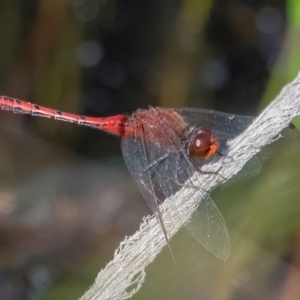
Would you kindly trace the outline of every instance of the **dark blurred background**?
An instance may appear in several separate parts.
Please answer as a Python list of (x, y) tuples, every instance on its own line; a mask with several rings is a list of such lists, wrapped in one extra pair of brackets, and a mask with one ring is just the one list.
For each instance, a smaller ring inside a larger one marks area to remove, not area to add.
[[(295, 77), (300, 68), (300, 5), (299, 1), (259, 0), (148, 1), (78, 0), (0, 1), (0, 94), (25, 100), (65, 111), (92, 116), (106, 116), (134, 111), (148, 106), (209, 108), (243, 115), (256, 115), (273, 99), (283, 86)], [(111, 260), (115, 249), (123, 238), (137, 230), (142, 217), (150, 213), (127, 171), (121, 157), (119, 138), (91, 129), (60, 122), (0, 112), (0, 299), (78, 299), (93, 282), (97, 272)], [(300, 299), (300, 245), (299, 180), (299, 148), (294, 150), (282, 152), (269, 158), (259, 176), (240, 181), (216, 190), (212, 195), (227, 221), (232, 238), (233, 250), (229, 261), (224, 264), (205, 251), (183, 230), (170, 242), (179, 266), (174, 266), (167, 250), (149, 267), (144, 287), (132, 298), (140, 299)]]

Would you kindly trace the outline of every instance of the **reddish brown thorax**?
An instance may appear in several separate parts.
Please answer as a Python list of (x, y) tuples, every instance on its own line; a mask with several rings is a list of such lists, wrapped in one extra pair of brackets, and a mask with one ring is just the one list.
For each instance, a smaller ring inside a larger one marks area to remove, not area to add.
[(208, 129), (198, 129), (195, 134), (194, 137), (188, 146), (188, 154), (191, 158), (196, 159), (200, 159), (204, 160), (209, 158), (211, 156), (217, 152), (219, 145), (219, 144), (216, 138), (212, 135), (210, 130)]
[[(149, 143), (155, 143), (157, 142), (165, 146), (169, 146), (172, 145), (172, 140), (169, 135), (171, 132), (166, 131), (165, 127), (172, 131), (172, 134), (175, 133), (173, 137), (181, 138), (183, 130), (185, 129), (187, 125), (183, 118), (177, 113), (174, 110), (165, 108), (150, 108), (147, 110), (138, 110), (129, 118), (124, 131), (124, 138), (132, 137), (136, 137), (144, 139)], [(167, 126), (162, 126), (163, 123)]]
[[(124, 138), (137, 137), (142, 139), (149, 143), (158, 143), (167, 147), (176, 144), (176, 137), (178, 144), (182, 143), (183, 133), (188, 126), (184, 119), (177, 113), (174, 110), (165, 108), (151, 108), (147, 110), (137, 110), (125, 123), (123, 136)], [(200, 128), (196, 132), (192, 140), (187, 147), (187, 153), (190, 158), (205, 160), (217, 152), (219, 144), (216, 138), (214, 137), (209, 129)], [(168, 125), (164, 127), (172, 131), (172, 138), (169, 136), (171, 132), (165, 132), (162, 124)]]

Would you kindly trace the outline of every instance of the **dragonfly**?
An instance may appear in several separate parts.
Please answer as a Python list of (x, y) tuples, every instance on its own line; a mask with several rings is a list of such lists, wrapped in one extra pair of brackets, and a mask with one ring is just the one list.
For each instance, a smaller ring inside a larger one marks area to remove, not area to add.
[[(206, 190), (202, 189), (200, 179), (202, 174), (206, 172), (201, 168), (217, 155), (222, 156), (228, 148), (228, 141), (242, 133), (253, 121), (255, 117), (235, 115), (217, 111), (194, 108), (180, 108), (174, 109), (158, 107), (151, 107), (147, 109), (139, 109), (130, 115), (119, 115), (104, 117), (90, 117), (60, 111), (17, 99), (4, 96), (0, 96), (0, 109), (18, 114), (27, 114), (87, 126), (116, 135), (121, 136), (121, 144), (122, 154), (128, 169), (142, 195), (152, 211), (156, 216), (168, 245), (169, 239), (164, 223), (159, 206), (162, 201), (183, 189), (197, 189), (202, 199), (197, 210), (186, 227), (200, 244), (217, 257), (225, 261), (230, 256), (230, 239), (225, 221), (217, 207)], [(190, 180), (194, 174), (199, 174), (196, 184)]]

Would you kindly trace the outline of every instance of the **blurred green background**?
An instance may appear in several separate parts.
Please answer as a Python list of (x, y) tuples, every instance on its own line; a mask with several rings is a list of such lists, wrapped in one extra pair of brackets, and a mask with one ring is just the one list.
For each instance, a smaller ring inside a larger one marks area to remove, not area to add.
[[(300, 1), (258, 0), (147, 1), (79, 0), (0, 1), (0, 94), (25, 100), (65, 111), (94, 116), (105, 116), (122, 113), (130, 113), (138, 108), (151, 106), (208, 108), (245, 115), (256, 115), (274, 98), (284, 85), (293, 79), (300, 69)], [(19, 300), (36, 299), (78, 299), (93, 282), (97, 272), (111, 260), (115, 249), (124, 238), (137, 230), (142, 217), (151, 213), (125, 168), (121, 155), (119, 139), (95, 130), (55, 121), (0, 112), (0, 299)], [(259, 176), (238, 180), (219, 188), (211, 194), (227, 222), (232, 242), (232, 254), (226, 263), (221, 262), (205, 250), (183, 229), (170, 243), (178, 266), (174, 266), (167, 248), (147, 270), (146, 283), (132, 299), (300, 299), (300, 219), (299, 148), (294, 146), (292, 150), (278, 153), (266, 159)]]

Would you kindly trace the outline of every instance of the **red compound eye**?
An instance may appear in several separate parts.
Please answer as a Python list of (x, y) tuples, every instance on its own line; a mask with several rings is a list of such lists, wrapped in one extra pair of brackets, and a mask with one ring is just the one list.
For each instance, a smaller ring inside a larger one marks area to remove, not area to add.
[(191, 141), (188, 146), (188, 153), (191, 158), (196, 159), (202, 159), (204, 160), (208, 158), (217, 152), (219, 144), (218, 143), (217, 139), (212, 135), (210, 130), (206, 129), (198, 129), (196, 133)]

